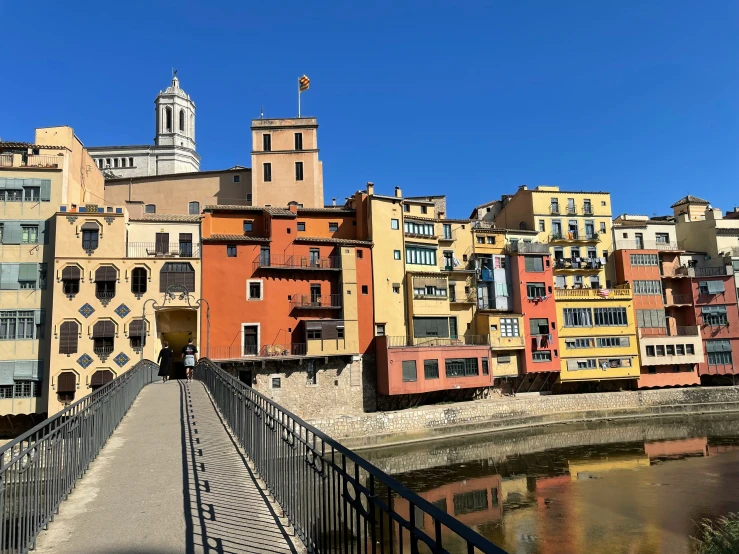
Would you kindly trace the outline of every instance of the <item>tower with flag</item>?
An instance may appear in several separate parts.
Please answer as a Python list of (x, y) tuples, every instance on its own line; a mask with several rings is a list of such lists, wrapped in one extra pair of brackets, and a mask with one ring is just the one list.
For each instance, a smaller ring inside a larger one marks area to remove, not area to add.
[(305, 74), (298, 79), (298, 117), (301, 118), (301, 94), (309, 89), (310, 85), (310, 80)]

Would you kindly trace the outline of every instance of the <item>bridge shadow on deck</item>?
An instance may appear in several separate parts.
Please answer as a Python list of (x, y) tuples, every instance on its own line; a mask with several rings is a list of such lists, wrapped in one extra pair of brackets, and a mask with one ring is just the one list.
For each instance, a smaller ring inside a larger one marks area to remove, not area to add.
[(201, 553), (298, 554), (292, 543), (293, 538), (284, 527), (265, 495), (256, 483), (256, 477), (249, 467), (242, 451), (229, 432), (221, 416), (201, 382), (195, 381), (190, 384), (180, 380), (182, 449), (184, 506), (188, 554)]

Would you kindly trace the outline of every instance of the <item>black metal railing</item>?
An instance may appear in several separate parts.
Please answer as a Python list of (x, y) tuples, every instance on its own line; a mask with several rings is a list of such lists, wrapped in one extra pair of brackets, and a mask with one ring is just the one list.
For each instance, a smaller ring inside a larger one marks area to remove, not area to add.
[(489, 335), (465, 335), (467, 336), (449, 337), (435, 337), (431, 336), (423, 337), (387, 336), (387, 346), (391, 348), (400, 347), (416, 347), (461, 346), (484, 346), (489, 344)]
[(341, 308), (342, 302), (342, 295), (340, 294), (319, 295), (307, 294), (296, 294), (291, 296), (290, 304), (293, 309), (336, 309)]
[(127, 257), (137, 258), (158, 257), (173, 257), (196, 258), (200, 257), (200, 243), (186, 242), (171, 243), (143, 242), (129, 242), (127, 245)]
[(46, 527), (77, 482), (84, 474), (124, 416), (143, 387), (155, 380), (157, 366), (148, 360), (143, 360), (117, 378), (0, 448), (0, 553), (22, 553), (34, 548), (37, 535)]
[(254, 259), (252, 264), (255, 271), (264, 268), (282, 269), (303, 270), (341, 270), (341, 257), (319, 257), (307, 255), (296, 255), (274, 254), (269, 255), (261, 254)]
[(249, 358), (299, 356), (305, 356), (307, 352), (307, 345), (304, 343), (286, 343), (284, 344), (276, 343), (269, 345), (264, 345), (260, 348), (255, 345), (248, 345), (210, 346), (210, 358), (214, 360), (223, 360), (245, 358)]
[[(454, 552), (497, 554), (503, 551), (452, 516), (439, 509), (324, 433), (268, 399), (204, 358), (196, 366), (195, 375), (208, 389), (214, 401), (261, 478), (308, 551), (314, 553), (398, 554), (428, 552), (447, 554)], [(430, 528), (418, 524), (429, 516), (434, 523)]]

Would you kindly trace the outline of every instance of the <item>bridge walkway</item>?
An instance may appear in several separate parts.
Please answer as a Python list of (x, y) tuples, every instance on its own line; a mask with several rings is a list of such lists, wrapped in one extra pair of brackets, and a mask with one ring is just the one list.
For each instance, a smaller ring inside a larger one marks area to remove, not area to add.
[(120, 425), (68, 499), (62, 503), (60, 512), (49, 526), (38, 538), (35, 552), (61, 554), (199, 553), (204, 552), (262, 554), (302, 553), (304, 549), (264, 495), (237, 444), (233, 441), (202, 383), (172, 381), (166, 384), (154, 383), (145, 387)]

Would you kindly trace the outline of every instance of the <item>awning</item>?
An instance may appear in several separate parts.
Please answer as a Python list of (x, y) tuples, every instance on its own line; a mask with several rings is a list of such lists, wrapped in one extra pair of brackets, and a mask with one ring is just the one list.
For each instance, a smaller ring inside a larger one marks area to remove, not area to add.
[(81, 272), (79, 267), (75, 266), (66, 266), (62, 271), (62, 280), (67, 280), (72, 281), (81, 279)]
[(76, 384), (77, 378), (75, 373), (70, 371), (66, 371), (59, 374), (57, 378), (57, 393), (67, 393), (76, 391)]
[(82, 225), (81, 229), (84, 230), (99, 230), (99, 225), (93, 222), (87, 222)]
[(93, 327), (93, 338), (111, 338), (115, 336), (115, 325), (112, 321), (106, 320), (98, 321)]
[(108, 383), (114, 379), (113, 371), (107, 370), (98, 370), (91, 376), (90, 383), (91, 386), (102, 386)]
[(129, 337), (140, 336), (145, 336), (145, 325), (143, 319), (134, 319), (129, 325)]
[(117, 270), (112, 266), (101, 266), (96, 270), (95, 275), (95, 281), (117, 281)]
[(413, 276), (413, 288), (424, 288), (428, 286), (432, 286), (438, 288), (447, 288), (447, 280), (443, 278), (433, 277), (419, 277)]
[(305, 324), (306, 330), (313, 330), (322, 329), (323, 323), (322, 325), (322, 321), (318, 320), (313, 320), (315, 321), (305, 321)]

